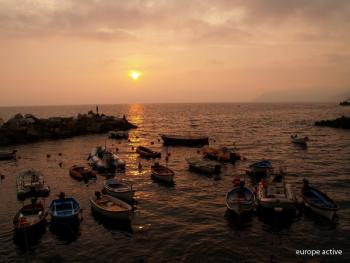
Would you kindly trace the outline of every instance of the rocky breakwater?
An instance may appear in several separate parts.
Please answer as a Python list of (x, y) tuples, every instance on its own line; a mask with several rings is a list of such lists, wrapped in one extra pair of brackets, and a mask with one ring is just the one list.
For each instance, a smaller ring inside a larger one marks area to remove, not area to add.
[(30, 114), (23, 115), (21, 114), (17, 114), (5, 122), (0, 119), (0, 145), (6, 145), (26, 143), (38, 141), (46, 139), (56, 139), (65, 138), (88, 134), (103, 133), (113, 130), (128, 130), (137, 127), (128, 121), (125, 117), (121, 118), (117, 118), (113, 116), (107, 116), (103, 114), (97, 114), (90, 112), (87, 114), (79, 114), (75, 117), (62, 117), (38, 118)]
[(332, 120), (323, 120), (315, 122), (316, 127), (317, 126), (321, 126), (332, 127), (337, 128), (350, 129), (350, 117), (348, 117), (342, 116), (342, 117)]

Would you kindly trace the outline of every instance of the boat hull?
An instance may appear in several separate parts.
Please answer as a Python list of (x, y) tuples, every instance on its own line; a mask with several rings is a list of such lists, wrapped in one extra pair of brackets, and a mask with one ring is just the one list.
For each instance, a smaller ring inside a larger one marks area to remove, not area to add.
[(175, 146), (187, 146), (192, 147), (208, 145), (209, 143), (209, 138), (207, 137), (203, 137), (189, 138), (163, 135), (161, 136), (164, 145)]
[(123, 221), (130, 221), (132, 216), (132, 209), (128, 204), (123, 202), (123, 201), (113, 197), (110, 197), (112, 201), (116, 202), (123, 205), (125, 207), (125, 211), (121, 211), (115, 212), (104, 209), (98, 205), (96, 203), (94, 199), (95, 198), (90, 198), (90, 204), (93, 211), (104, 217), (111, 219)]
[(329, 220), (329, 221), (333, 221), (336, 215), (337, 210), (322, 209), (311, 205), (307, 203), (305, 203), (305, 206), (311, 210), (312, 212), (325, 218)]

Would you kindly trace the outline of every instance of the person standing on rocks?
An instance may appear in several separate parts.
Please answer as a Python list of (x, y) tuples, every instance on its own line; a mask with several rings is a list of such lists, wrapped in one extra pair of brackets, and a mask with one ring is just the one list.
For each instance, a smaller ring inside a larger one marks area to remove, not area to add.
[(99, 108), (97, 104), (96, 108), (96, 112), (98, 116), (99, 114)]

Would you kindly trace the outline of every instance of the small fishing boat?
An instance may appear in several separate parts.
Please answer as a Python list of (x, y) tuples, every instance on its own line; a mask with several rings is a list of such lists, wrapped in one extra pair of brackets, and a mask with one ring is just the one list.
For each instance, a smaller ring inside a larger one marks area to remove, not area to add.
[(276, 212), (281, 212), (296, 211), (296, 198), (292, 189), (291, 185), (285, 181), (283, 174), (278, 174), (261, 181), (258, 186), (257, 191), (257, 198), (259, 206), (264, 209), (272, 210)]
[(13, 222), (14, 227), (17, 232), (22, 232), (26, 231), (26, 233), (33, 232), (43, 227), (45, 227), (46, 221), (47, 212), (44, 207), (42, 203), (36, 201), (31, 204), (25, 205), (18, 211), (14, 217)]
[(213, 161), (202, 159), (195, 157), (191, 157), (193, 158), (187, 158), (186, 160), (189, 165), (189, 170), (192, 171), (199, 173), (210, 174), (219, 174), (221, 171), (221, 165)]
[(23, 200), (30, 197), (46, 197), (48, 196), (50, 192), (50, 188), (49, 186), (45, 186), (44, 181), (43, 175), (40, 172), (33, 169), (28, 169), (30, 170), (25, 170), (19, 173), (16, 180), (17, 192), (17, 197), (19, 200)]
[(266, 160), (262, 160), (262, 161), (257, 162), (250, 165), (248, 171), (247, 169), (246, 173), (254, 178), (254, 180), (259, 181), (261, 180), (261, 178), (265, 177), (273, 172), (273, 167), (270, 161)]
[(161, 153), (159, 152), (154, 151), (148, 148), (142, 146), (138, 146), (136, 149), (136, 151), (140, 156), (141, 157), (150, 159), (151, 158), (161, 158)]
[(49, 207), (49, 212), (53, 221), (58, 222), (69, 222), (74, 221), (79, 219), (80, 207), (79, 203), (73, 198), (71, 197), (66, 198), (64, 193), (60, 193), (59, 198), (52, 201)]
[(228, 210), (233, 212), (239, 215), (253, 211), (253, 210), (255, 206), (255, 196), (254, 194), (249, 188), (245, 187), (244, 183), (242, 180), (241, 182), (228, 192), (226, 196), (226, 205)]
[(90, 200), (91, 207), (94, 211), (103, 216), (111, 219), (122, 220), (131, 220), (132, 212), (132, 207), (128, 204), (117, 198), (107, 195), (103, 195), (102, 196), (100, 192), (95, 192), (95, 196), (91, 197)]
[(97, 172), (102, 173), (113, 173), (117, 170), (125, 170), (125, 162), (122, 160), (115, 154), (109, 151), (104, 147), (99, 146), (94, 148), (93, 148), (91, 153), (90, 154), (88, 159), (90, 164)]
[(129, 134), (128, 131), (110, 131), (109, 134), (109, 138), (114, 139), (127, 139), (129, 138)]
[(298, 135), (291, 135), (291, 139), (292, 143), (303, 146), (307, 146), (307, 141), (308, 143), (309, 139), (307, 136), (303, 137), (298, 137)]
[(156, 163), (152, 166), (151, 167), (151, 177), (157, 180), (167, 183), (173, 183), (173, 179), (175, 174), (172, 170), (166, 167), (159, 164), (160, 163)]
[(70, 168), (69, 172), (70, 176), (75, 179), (79, 181), (83, 181), (81, 180), (87, 181), (91, 178), (95, 179), (96, 177), (96, 173), (91, 169), (81, 165), (74, 165)]
[(313, 187), (309, 186), (309, 184), (308, 180), (304, 179), (303, 181), (304, 185), (302, 189), (302, 197), (305, 205), (309, 208), (316, 214), (320, 215), (326, 218), (331, 221), (333, 221), (335, 217), (336, 213), (338, 209), (338, 205), (327, 195)]
[(12, 151), (0, 151), (0, 160), (11, 160), (16, 159), (16, 152), (18, 151), (14, 150)]
[(241, 160), (241, 157), (235, 150), (227, 148), (228, 147), (221, 147), (219, 148), (209, 147), (204, 149), (203, 150), (203, 154), (204, 158), (206, 158), (217, 161), (222, 162), (226, 162), (235, 163), (237, 160)]
[(132, 202), (133, 200), (134, 192), (131, 185), (120, 181), (115, 179), (109, 179), (104, 182), (104, 186), (103, 189), (106, 194), (123, 200), (128, 202)]
[(208, 145), (209, 143), (209, 138), (204, 136), (188, 136), (182, 135), (184, 136), (178, 135), (167, 135), (163, 134), (161, 136), (164, 145), (168, 145), (177, 146), (175, 145), (188, 146), (190, 147), (195, 146), (201, 146)]

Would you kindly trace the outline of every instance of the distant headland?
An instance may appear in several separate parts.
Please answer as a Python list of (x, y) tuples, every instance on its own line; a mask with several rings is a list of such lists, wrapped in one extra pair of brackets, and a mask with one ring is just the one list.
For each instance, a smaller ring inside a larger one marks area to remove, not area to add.
[(342, 116), (342, 117), (332, 120), (323, 120), (315, 122), (315, 125), (318, 126), (323, 126), (337, 128), (350, 129), (350, 117), (348, 117)]
[(34, 142), (46, 139), (56, 139), (67, 138), (81, 135), (103, 133), (113, 130), (127, 130), (138, 127), (128, 121), (124, 115), (122, 118), (100, 114), (90, 111), (86, 114), (79, 114), (75, 117), (61, 117), (39, 118), (31, 114), (17, 114), (5, 122), (0, 118), (0, 145), (8, 145)]

